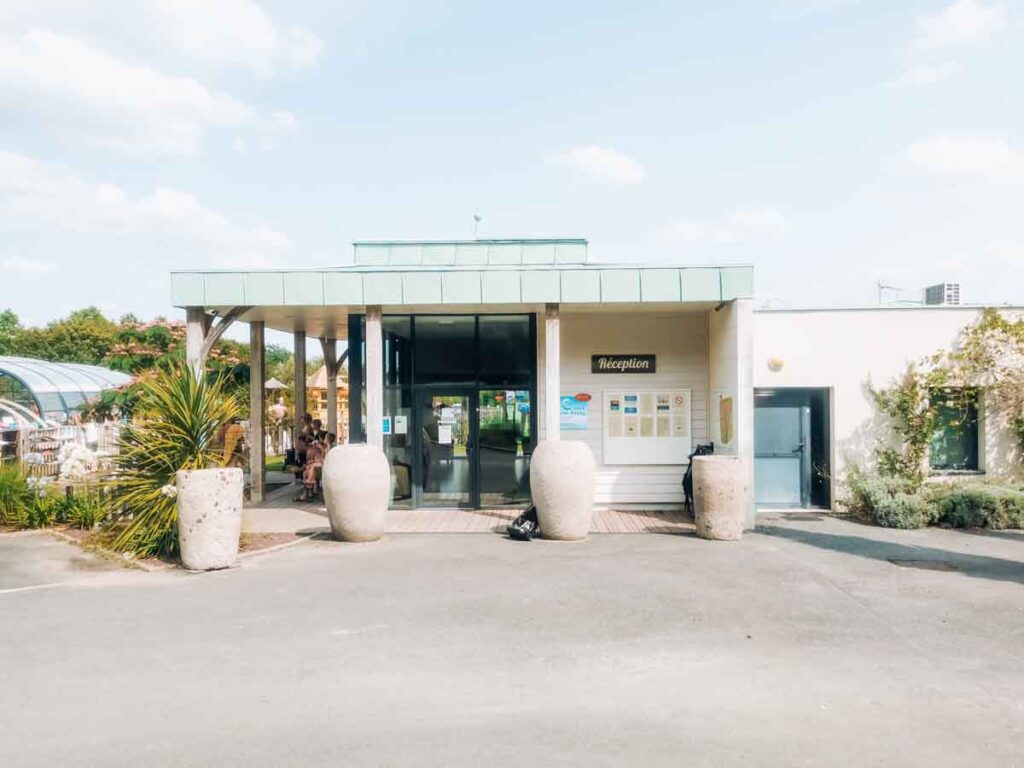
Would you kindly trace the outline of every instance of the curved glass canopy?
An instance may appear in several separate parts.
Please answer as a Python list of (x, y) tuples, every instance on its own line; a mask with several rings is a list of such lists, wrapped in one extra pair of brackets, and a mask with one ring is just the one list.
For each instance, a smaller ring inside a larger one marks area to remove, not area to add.
[(97, 366), (73, 363), (58, 363), (28, 358), (0, 356), (0, 396), (19, 403), (36, 411), (44, 418), (62, 422), (82, 404), (97, 397), (101, 391), (121, 387), (133, 379), (128, 375)]

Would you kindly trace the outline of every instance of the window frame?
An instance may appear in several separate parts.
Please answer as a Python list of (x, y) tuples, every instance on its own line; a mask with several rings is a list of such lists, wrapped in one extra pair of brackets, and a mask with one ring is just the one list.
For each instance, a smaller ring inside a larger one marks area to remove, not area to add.
[[(935, 474), (966, 472), (981, 472), (981, 391), (976, 388), (936, 388), (929, 393), (929, 405), (936, 410), (936, 426), (929, 443), (929, 471)], [(944, 452), (935, 450), (939, 441), (948, 437), (954, 429), (960, 433), (958, 440), (964, 447), (964, 460), (960, 462), (950, 462), (936, 463), (937, 456), (941, 456)], [(950, 423), (956, 419), (960, 423)]]

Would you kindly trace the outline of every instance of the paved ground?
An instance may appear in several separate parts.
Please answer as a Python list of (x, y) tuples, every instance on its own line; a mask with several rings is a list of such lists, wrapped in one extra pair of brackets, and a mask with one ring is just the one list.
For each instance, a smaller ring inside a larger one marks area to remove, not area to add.
[[(64, 546), (38, 537), (0, 537), (0, 766), (606, 765), (772, 766), (1024, 766), (1024, 539), (1021, 534), (977, 535), (944, 531), (893, 532), (827, 519), (768, 519), (741, 543), (710, 543), (679, 535), (596, 536), (581, 544), (513, 543), (494, 535), (394, 535), (375, 545), (346, 545), (314, 541), (246, 560), (242, 568), (214, 574), (142, 573), (104, 567), (84, 572), (27, 566), (34, 541), (53, 559)], [(6, 592), (55, 580), (73, 584)]]

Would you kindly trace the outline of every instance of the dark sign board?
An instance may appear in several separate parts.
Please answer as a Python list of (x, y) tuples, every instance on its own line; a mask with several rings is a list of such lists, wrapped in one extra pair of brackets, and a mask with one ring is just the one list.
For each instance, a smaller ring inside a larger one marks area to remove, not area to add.
[(656, 356), (652, 354), (611, 354), (607, 355), (592, 355), (592, 373), (599, 374), (652, 374), (656, 372)]

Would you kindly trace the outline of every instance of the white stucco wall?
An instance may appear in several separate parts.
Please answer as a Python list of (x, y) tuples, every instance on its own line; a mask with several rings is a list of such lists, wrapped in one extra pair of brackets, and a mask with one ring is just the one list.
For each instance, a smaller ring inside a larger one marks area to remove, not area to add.
[[(694, 444), (708, 441), (707, 407), (708, 385), (707, 318), (704, 312), (659, 312), (625, 309), (621, 312), (562, 312), (560, 318), (561, 334), (561, 394), (572, 395), (583, 392), (591, 395), (587, 431), (561, 431), (561, 440), (583, 440), (591, 449), (597, 463), (595, 503), (601, 506), (638, 506), (681, 505), (683, 501), (681, 485), (685, 465), (605, 465), (602, 460), (603, 412), (603, 390), (608, 389), (690, 389), (692, 396), (691, 430)], [(655, 354), (657, 358), (655, 374), (591, 374), (591, 354)], [(543, 314), (538, 321), (538, 406), (542, 413), (546, 401)]]
[[(738, 299), (708, 312), (709, 394), (709, 433), (715, 443), (715, 454), (738, 455), (747, 458), (748, 485), (747, 504), (747, 525), (752, 526), (754, 521), (753, 472), (754, 419), (753, 404), (753, 347), (752, 336), (753, 310), (751, 299)], [(735, 398), (733, 420), (736, 435), (728, 445), (721, 441), (721, 428), (714, 423), (718, 416), (715, 401), (718, 392), (727, 392)]]
[[(818, 387), (831, 389), (832, 478), (841, 478), (850, 463), (866, 464), (872, 460), (877, 435), (886, 433), (884, 421), (880, 419), (865, 385), (869, 380), (877, 387), (885, 386), (908, 366), (942, 349), (952, 348), (962, 330), (979, 319), (982, 309), (974, 307), (880, 307), (848, 310), (804, 310), (760, 311), (754, 313), (754, 387), (759, 388), (786, 387)], [(1016, 439), (999, 419), (987, 417), (983, 401), (979, 464), (989, 475), (1010, 475), (1019, 464)], [(774, 358), (783, 364), (779, 371), (771, 371), (768, 361)], [(1020, 316), (1021, 309), (1005, 310), (1010, 316)]]

